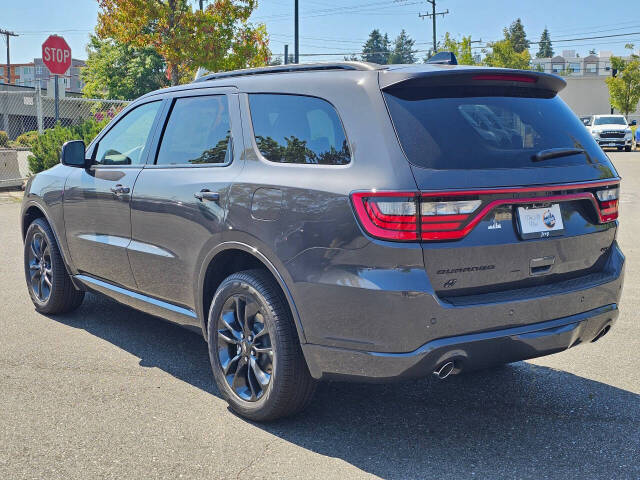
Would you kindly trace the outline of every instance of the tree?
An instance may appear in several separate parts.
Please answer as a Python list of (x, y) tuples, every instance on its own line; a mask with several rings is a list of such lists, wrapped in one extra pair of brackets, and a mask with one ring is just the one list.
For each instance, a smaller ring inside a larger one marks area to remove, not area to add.
[(530, 42), (527, 40), (525, 31), (522, 23), (520, 18), (517, 18), (509, 27), (504, 29), (504, 33), (505, 39), (510, 41), (513, 46), (514, 51), (517, 53), (521, 53), (526, 50), (530, 47)]
[(618, 57), (612, 57), (612, 66), (617, 65), (620, 69), (615, 77), (609, 77), (605, 80), (609, 88), (610, 100), (610, 104), (626, 116), (630, 113), (635, 112), (640, 101), (640, 60), (636, 58), (626, 63)]
[(254, 26), (247, 21), (257, 5), (257, 0), (218, 0), (210, 4), (202, 11), (193, 9), (188, 0), (98, 0), (99, 7), (97, 33), (102, 38), (112, 38), (118, 42), (140, 48), (152, 47), (165, 61), (171, 85), (178, 85), (183, 78), (190, 78), (199, 66), (211, 71), (218, 71), (266, 65), (270, 55), (265, 25)]
[(590, 49), (589, 51), (589, 55), (595, 55), (596, 53), (596, 49)]
[(545, 28), (541, 35), (539, 43), (539, 49), (535, 56), (538, 58), (549, 58), (553, 57), (554, 53), (550, 36), (548, 29), (545, 26)]
[(394, 41), (394, 47), (389, 59), (389, 64), (411, 64), (416, 62), (416, 58), (414, 52), (414, 48), (415, 40), (410, 38), (404, 29), (403, 29)]
[(93, 98), (124, 99), (134, 99), (146, 93), (161, 88), (167, 84), (164, 60), (152, 47), (138, 48), (116, 42), (111, 39), (101, 39), (91, 34), (87, 50), (88, 56), (85, 68), (81, 69), (81, 76), (85, 84), (83, 91), (84, 95)]
[(484, 61), (486, 65), (493, 67), (497, 67), (521, 69), (530, 69), (531, 58), (528, 50), (524, 49), (521, 53), (516, 51), (510, 40), (507, 39), (489, 44), (491, 51), (486, 53)]
[(362, 60), (364, 61), (381, 64), (388, 64), (390, 54), (389, 45), (389, 40), (386, 34), (383, 36), (377, 28), (371, 31), (368, 39), (363, 46), (362, 51)]
[[(449, 32), (446, 32), (442, 44), (441, 50), (449, 51), (455, 54), (459, 65), (474, 65), (476, 64), (474, 60), (471, 48), (471, 36), (464, 37), (459, 41), (452, 37)], [(428, 56), (425, 60), (429, 58)]]

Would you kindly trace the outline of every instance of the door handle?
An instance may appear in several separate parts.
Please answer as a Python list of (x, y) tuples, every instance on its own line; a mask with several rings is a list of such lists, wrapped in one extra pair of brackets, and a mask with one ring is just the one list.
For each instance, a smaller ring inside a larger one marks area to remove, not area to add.
[(203, 189), (199, 192), (196, 192), (194, 195), (195, 198), (201, 201), (205, 200), (218, 202), (217, 201), (219, 200), (220, 196), (218, 192), (213, 192), (207, 189)]
[(118, 184), (111, 188), (110, 187), (111, 192), (115, 194), (116, 195), (128, 194), (130, 192), (130, 188), (129, 187), (125, 187), (121, 184)]

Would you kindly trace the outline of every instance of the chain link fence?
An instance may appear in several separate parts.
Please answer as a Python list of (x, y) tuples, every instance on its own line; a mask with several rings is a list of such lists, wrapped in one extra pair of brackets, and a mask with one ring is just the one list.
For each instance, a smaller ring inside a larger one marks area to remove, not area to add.
[[(5, 131), (10, 140), (15, 140), (20, 134), (31, 131), (37, 131), (41, 133), (46, 129), (54, 127), (56, 123), (54, 98), (45, 91), (38, 88), (26, 88), (22, 89), (4, 85), (0, 90), (0, 130)], [(92, 117), (100, 120), (106, 116), (113, 116), (117, 110), (127, 105), (129, 101), (93, 99), (73, 96), (67, 96), (59, 99), (59, 113), (58, 120), (62, 126), (68, 126), (80, 123), (85, 120)]]
[[(53, 128), (56, 124), (55, 99), (46, 90), (38, 88), (17, 87), (12, 85), (0, 85), (0, 189), (22, 185), (29, 172), (27, 159), (29, 152), (23, 145), (15, 142), (20, 135), (29, 132), (43, 133), (47, 128)], [(59, 99), (58, 112), (58, 121), (61, 126), (66, 127), (79, 124), (91, 118), (100, 121), (114, 116), (118, 111), (130, 102), (118, 100), (91, 99), (78, 96), (72, 96), (67, 92), (65, 97)], [(5, 137), (2, 132), (7, 133)]]

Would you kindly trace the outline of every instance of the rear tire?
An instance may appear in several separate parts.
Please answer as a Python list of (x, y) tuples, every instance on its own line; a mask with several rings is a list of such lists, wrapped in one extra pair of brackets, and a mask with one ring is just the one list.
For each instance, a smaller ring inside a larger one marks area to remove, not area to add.
[(208, 317), (208, 347), (213, 374), (219, 390), (232, 409), (242, 416), (255, 421), (269, 421), (294, 414), (304, 409), (310, 403), (317, 383), (311, 376), (303, 356), (297, 332), (290, 312), (279, 286), (267, 271), (257, 269), (244, 271), (231, 275), (223, 281), (214, 295)]
[(29, 226), (25, 237), (24, 250), (24, 258), (25, 276), (30, 297), (37, 311), (44, 314), (59, 314), (69, 312), (76, 309), (82, 302), (84, 297), (84, 291), (77, 290), (71, 281), (51, 227), (43, 218), (37, 218)]

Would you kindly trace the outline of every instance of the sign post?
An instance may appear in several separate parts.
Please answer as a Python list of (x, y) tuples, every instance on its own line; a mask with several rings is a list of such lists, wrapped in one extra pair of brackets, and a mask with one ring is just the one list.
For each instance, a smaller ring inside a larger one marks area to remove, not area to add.
[(50, 35), (42, 45), (42, 58), (45, 65), (54, 76), (55, 108), (55, 121), (58, 122), (59, 118), (59, 87), (58, 83), (59, 75), (64, 75), (67, 70), (71, 67), (71, 50), (67, 43), (62, 37), (55, 35)]

